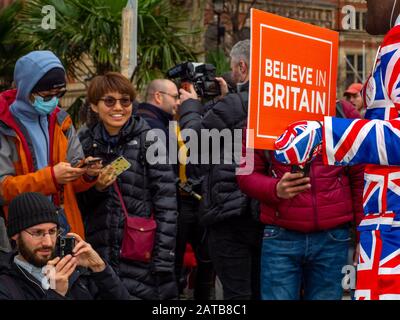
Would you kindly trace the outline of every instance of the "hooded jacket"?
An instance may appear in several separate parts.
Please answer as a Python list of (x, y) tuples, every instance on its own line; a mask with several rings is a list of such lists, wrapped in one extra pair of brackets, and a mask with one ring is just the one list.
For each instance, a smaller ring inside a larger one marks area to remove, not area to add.
[(49, 142), (48, 125), (48, 121), (47, 116), (40, 115), (32, 105), (30, 99), (31, 91), (38, 81), (50, 70), (54, 68), (60, 68), (64, 69), (59, 59), (51, 51), (33, 51), (17, 61), (14, 72), (14, 78), (17, 88), (17, 95), (15, 100), (10, 107), (11, 114), (20, 121), (27, 131), (32, 142), (33, 148), (35, 154), (38, 170), (48, 165)]
[(60, 162), (74, 163), (83, 158), (83, 152), (71, 120), (68, 114), (57, 107), (49, 116), (39, 116), (29, 101), (30, 92), (40, 78), (49, 70), (55, 67), (63, 67), (58, 59), (51, 52), (45, 51), (43, 52), (34, 52), (20, 59), (15, 68), (15, 79), (18, 90), (9, 90), (0, 94), (0, 203), (3, 207), (7, 219), (8, 204), (17, 195), (24, 192), (40, 192), (48, 196), (52, 196), (56, 205), (63, 205), (66, 216), (72, 231), (84, 236), (83, 224), (75, 197), (75, 193), (86, 190), (92, 186), (93, 182), (86, 181), (84, 176), (74, 182), (63, 185), (58, 184), (54, 175), (53, 166)]

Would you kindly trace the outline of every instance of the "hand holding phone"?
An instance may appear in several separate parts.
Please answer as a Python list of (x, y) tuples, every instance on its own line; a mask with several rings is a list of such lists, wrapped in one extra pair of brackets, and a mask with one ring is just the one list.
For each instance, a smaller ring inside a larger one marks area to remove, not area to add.
[(286, 172), (279, 181), (276, 186), (276, 192), (279, 198), (286, 199), (290, 199), (303, 192), (309, 190), (311, 186), (309, 177), (304, 177), (304, 174), (301, 172), (292, 173), (290, 172)]

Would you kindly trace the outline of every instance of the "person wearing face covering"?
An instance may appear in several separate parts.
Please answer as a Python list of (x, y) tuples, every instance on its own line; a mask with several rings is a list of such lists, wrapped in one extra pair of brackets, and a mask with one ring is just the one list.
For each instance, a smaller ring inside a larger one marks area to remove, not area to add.
[[(399, 148), (400, 140), (400, 30), (400, 0), (367, 0), (367, 33), (374, 35), (386, 34), (377, 54), (373, 69), (362, 90), (364, 102), (367, 108), (364, 120), (341, 119), (332, 117), (325, 117), (323, 124), (312, 121), (302, 122), (306, 125), (289, 139), (285, 140), (297, 124), (292, 124), (289, 128), (275, 143), (277, 159), (283, 163), (292, 164), (302, 163), (310, 155), (300, 150), (306, 143), (311, 141), (310, 150), (319, 145), (325, 164), (338, 166), (366, 164), (364, 177), (365, 181), (363, 199), (364, 217), (358, 227), (360, 234), (359, 254), (355, 298), (362, 300), (368, 299), (375, 300), (400, 299), (400, 273), (399, 269), (400, 245), (400, 156)], [(295, 150), (300, 151), (296, 160), (292, 155)]]
[(69, 115), (58, 106), (59, 100), (66, 91), (66, 76), (65, 71), (59, 59), (51, 51), (33, 51), (19, 59), (16, 64), (14, 72), (14, 80), (17, 88), (0, 93), (0, 204), (3, 208), (6, 221), (8, 216), (8, 204), (18, 195), (25, 192), (39, 192), (45, 195), (57, 206), (64, 209), (59, 216), (61, 228), (66, 232), (71, 231), (84, 237), (84, 229), (75, 194), (89, 189), (94, 184), (101, 165), (87, 166), (79, 169), (73, 166), (84, 158), (82, 148)]

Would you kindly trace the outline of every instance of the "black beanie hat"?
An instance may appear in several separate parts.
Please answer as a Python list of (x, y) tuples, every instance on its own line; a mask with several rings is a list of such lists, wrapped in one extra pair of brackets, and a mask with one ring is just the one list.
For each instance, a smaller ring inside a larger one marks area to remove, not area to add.
[(11, 202), (9, 206), (8, 217), (7, 231), (9, 238), (26, 229), (33, 226), (44, 223), (54, 223), (59, 225), (58, 216), (58, 211), (54, 204), (45, 196), (43, 194), (34, 192), (28, 192), (17, 196)]
[(61, 88), (66, 86), (65, 73), (65, 71), (61, 68), (58, 67), (51, 69), (38, 81), (34, 87), (31, 92), (36, 93), (36, 92), (45, 91), (49, 91), (53, 89), (56, 89)]

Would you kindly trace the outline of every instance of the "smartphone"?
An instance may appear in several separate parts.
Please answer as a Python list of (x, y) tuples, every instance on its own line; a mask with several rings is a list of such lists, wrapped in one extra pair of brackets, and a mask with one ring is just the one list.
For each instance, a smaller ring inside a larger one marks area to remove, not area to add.
[(114, 169), (117, 175), (118, 176), (131, 167), (131, 163), (122, 156), (120, 156), (112, 162), (110, 164)]
[(102, 158), (98, 157), (96, 157), (89, 160), (86, 160), (85, 164), (87, 165), (91, 165), (96, 164), (102, 161)]
[(291, 168), (291, 173), (296, 173), (300, 172), (303, 173), (303, 176), (306, 177), (309, 175), (309, 171), (310, 167), (307, 163), (303, 168), (297, 165), (292, 165)]
[(74, 249), (75, 245), (75, 237), (71, 236), (60, 236), (57, 241), (56, 250), (57, 256), (61, 258), (62, 258), (69, 254), (71, 255), (73, 254), (72, 251)]
[(86, 159), (81, 159), (78, 163), (73, 166), (76, 168), (81, 168), (98, 163), (102, 161), (102, 158), (98, 157), (88, 160), (85, 158)]

